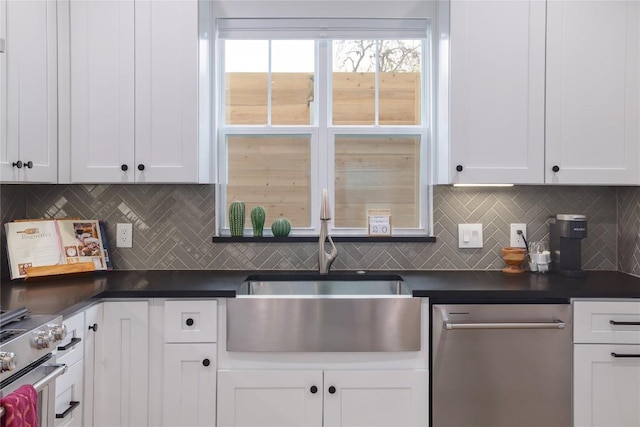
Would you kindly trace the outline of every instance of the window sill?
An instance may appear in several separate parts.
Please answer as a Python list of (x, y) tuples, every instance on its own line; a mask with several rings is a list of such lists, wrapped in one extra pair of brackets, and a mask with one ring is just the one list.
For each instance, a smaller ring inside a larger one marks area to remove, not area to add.
[[(333, 242), (338, 243), (344, 242), (365, 243), (430, 243), (436, 242), (436, 236), (413, 236), (379, 237), (357, 236), (332, 236)], [(250, 236), (242, 237), (215, 236), (211, 239), (215, 243), (297, 243), (318, 242), (318, 236), (302, 236), (280, 237), (254, 237)]]

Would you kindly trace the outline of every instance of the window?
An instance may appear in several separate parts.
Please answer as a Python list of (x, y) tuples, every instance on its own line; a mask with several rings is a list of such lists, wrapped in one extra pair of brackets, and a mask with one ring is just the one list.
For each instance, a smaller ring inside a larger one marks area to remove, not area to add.
[(427, 235), (430, 230), (430, 144), (432, 129), (430, 85), (432, 63), (427, 20), (375, 20), (225, 19), (218, 22), (220, 68), (218, 110), (218, 155), (221, 189), (220, 201), (221, 235), (228, 235), (227, 212), (231, 201), (243, 200), (249, 212), (255, 205), (264, 207), (267, 214), (265, 229), (278, 217), (288, 218), (292, 225), (292, 235), (311, 235), (319, 232), (320, 197), (323, 187), (329, 190), (332, 210), (331, 235), (367, 235), (367, 211), (374, 209), (389, 209), (392, 216), (393, 235)]

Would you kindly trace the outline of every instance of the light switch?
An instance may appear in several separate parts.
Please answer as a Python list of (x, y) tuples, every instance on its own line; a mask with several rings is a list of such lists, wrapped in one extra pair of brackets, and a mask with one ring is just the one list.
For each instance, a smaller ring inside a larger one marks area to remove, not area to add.
[(458, 228), (459, 248), (483, 248), (483, 243), (482, 224), (458, 224)]

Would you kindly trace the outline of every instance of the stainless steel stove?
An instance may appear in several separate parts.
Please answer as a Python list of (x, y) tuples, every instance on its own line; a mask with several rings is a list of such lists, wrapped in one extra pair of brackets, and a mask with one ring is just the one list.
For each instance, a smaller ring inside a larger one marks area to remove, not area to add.
[[(66, 371), (66, 365), (56, 365), (55, 343), (64, 339), (66, 335), (66, 328), (62, 323), (62, 316), (46, 315), (31, 315), (25, 307), (0, 314), (0, 397), (9, 394), (21, 386), (27, 384), (32, 384), (38, 393), (38, 405), (41, 426), (53, 426), (54, 420), (55, 379)], [(0, 407), (0, 417), (4, 415), (4, 408)]]

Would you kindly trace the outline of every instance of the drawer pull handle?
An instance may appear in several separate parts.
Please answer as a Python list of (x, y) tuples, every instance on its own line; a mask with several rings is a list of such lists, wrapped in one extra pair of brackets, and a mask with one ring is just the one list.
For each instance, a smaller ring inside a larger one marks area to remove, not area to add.
[(55, 414), (55, 419), (60, 419), (64, 418), (72, 412), (76, 407), (80, 405), (80, 401), (70, 401), (70, 405), (63, 413), (59, 414)]
[(640, 358), (640, 354), (620, 354), (613, 352), (612, 351), (611, 356), (618, 358)]
[(81, 342), (81, 338), (74, 337), (69, 343), (63, 346), (58, 346), (57, 349), (59, 351), (65, 351), (72, 347), (73, 347), (80, 342)]
[(614, 325), (633, 326), (640, 326), (640, 322), (622, 322), (618, 321), (610, 320), (609, 324)]

